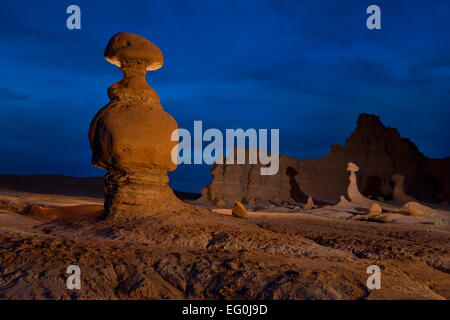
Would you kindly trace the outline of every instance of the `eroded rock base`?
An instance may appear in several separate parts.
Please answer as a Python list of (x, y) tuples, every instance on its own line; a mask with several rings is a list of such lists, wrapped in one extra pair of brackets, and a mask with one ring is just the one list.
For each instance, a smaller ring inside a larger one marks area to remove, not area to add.
[(130, 219), (143, 217), (163, 211), (181, 209), (187, 206), (178, 199), (168, 185), (168, 178), (165, 172), (154, 170), (124, 171), (120, 170), (110, 170), (105, 176), (105, 215), (107, 219)]

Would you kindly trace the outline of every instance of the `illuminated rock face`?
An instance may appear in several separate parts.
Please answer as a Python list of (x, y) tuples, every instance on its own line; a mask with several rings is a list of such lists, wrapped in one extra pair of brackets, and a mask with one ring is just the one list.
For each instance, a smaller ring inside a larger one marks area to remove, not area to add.
[[(213, 178), (209, 185), (201, 189), (202, 199), (209, 201), (219, 206), (231, 206), (236, 201), (241, 201), (250, 206), (272, 202), (281, 203), (285, 201), (294, 201), (298, 203), (306, 203), (308, 198), (302, 191), (298, 184), (298, 173), (300, 160), (282, 155), (279, 156), (279, 173), (275, 175), (260, 175), (261, 164), (214, 164), (211, 170), (211, 174)], [(246, 150), (246, 159), (248, 159), (248, 150)]]
[(241, 202), (237, 201), (235, 201), (232, 210), (232, 215), (235, 217), (240, 218), (247, 219), (248, 215), (247, 211), (245, 207)]
[[(273, 201), (277, 202), (290, 201), (304, 203), (309, 195), (315, 200), (337, 203), (342, 195), (346, 194), (350, 175), (345, 169), (348, 162), (356, 163), (360, 169), (356, 175), (360, 193), (371, 199), (389, 199), (402, 195), (392, 188), (391, 177), (396, 173), (404, 176), (403, 193), (419, 200), (430, 199), (445, 200), (450, 198), (450, 157), (442, 159), (431, 159), (423, 155), (411, 141), (401, 137), (396, 129), (384, 126), (378, 116), (360, 113), (355, 131), (346, 140), (345, 146), (333, 145), (330, 153), (318, 159), (298, 159), (280, 155), (279, 174), (271, 176), (259, 176), (259, 165), (232, 165), (226, 164), (214, 165), (211, 170), (212, 182), (202, 190), (203, 198), (212, 202), (224, 201), (229, 205), (236, 199), (248, 204), (254, 201)], [(409, 198), (401, 201), (413, 201)]]
[(105, 59), (118, 66), (124, 73), (124, 78), (111, 86), (108, 90), (108, 95), (111, 101), (97, 113), (90, 126), (89, 136), (92, 152), (92, 163), (96, 166), (108, 170), (105, 179), (105, 209), (109, 218), (129, 218), (149, 214), (175, 206), (180, 203), (167, 184), (168, 180), (167, 172), (176, 169), (176, 165), (171, 160), (171, 151), (177, 142), (171, 141), (171, 134), (177, 128), (177, 124), (173, 117), (163, 110), (158, 95), (147, 83), (145, 78), (147, 70), (154, 70), (160, 68), (163, 63), (163, 56), (158, 47), (146, 39), (132, 33), (117, 33), (109, 42), (105, 50)]

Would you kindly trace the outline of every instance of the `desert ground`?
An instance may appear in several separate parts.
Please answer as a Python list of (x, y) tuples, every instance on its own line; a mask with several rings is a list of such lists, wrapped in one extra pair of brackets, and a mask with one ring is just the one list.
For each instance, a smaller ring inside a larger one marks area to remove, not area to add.
[[(305, 211), (301, 206), (288, 205), (263, 208), (250, 208), (247, 219), (240, 219), (231, 215), (229, 208), (217, 208), (190, 195), (177, 193), (186, 206), (178, 211), (150, 214), (144, 218), (121, 222), (103, 219), (103, 178), (78, 178), (59, 176), (13, 176), (1, 175), (0, 180), (0, 299), (450, 299), (450, 229), (448, 225), (450, 209), (447, 205), (431, 205), (433, 213), (417, 217), (393, 213), (389, 219), (368, 219), (367, 208), (351, 207), (347, 204), (320, 206)], [(80, 290), (69, 290), (66, 286), (66, 268), (70, 265), (80, 265), (82, 284)], [(374, 264), (381, 268), (381, 289), (368, 290), (366, 268)], [(382, 205), (383, 211), (395, 206), (387, 203)]]

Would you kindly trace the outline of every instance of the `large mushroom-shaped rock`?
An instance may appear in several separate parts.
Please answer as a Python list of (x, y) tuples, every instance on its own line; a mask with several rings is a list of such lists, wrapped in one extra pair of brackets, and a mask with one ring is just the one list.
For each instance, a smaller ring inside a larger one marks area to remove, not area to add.
[(145, 82), (146, 71), (160, 68), (163, 63), (163, 56), (158, 47), (144, 38), (134, 34), (121, 32), (112, 37), (105, 50), (105, 58), (124, 72), (124, 78), (111, 86), (108, 90), (108, 95), (111, 101), (95, 115), (90, 127), (89, 138), (92, 151), (92, 164), (108, 171), (105, 177), (105, 209), (108, 217), (117, 218), (126, 218), (139, 217), (163, 210), (173, 209), (182, 205), (167, 184), (168, 180), (167, 172), (176, 169), (176, 164), (171, 161), (171, 152), (177, 142), (171, 140), (172, 132), (177, 129), (177, 122), (162, 108), (158, 94)]

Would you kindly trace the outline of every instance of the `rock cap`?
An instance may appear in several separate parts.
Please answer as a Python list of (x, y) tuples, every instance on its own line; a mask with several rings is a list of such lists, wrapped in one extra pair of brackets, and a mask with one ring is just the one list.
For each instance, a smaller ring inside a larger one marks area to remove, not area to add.
[(352, 172), (356, 172), (360, 169), (359, 168), (356, 164), (352, 162), (348, 162), (347, 165), (347, 166), (346, 170)]
[(163, 63), (163, 56), (161, 50), (154, 44), (148, 40), (136, 34), (125, 32), (119, 32), (111, 38), (105, 50), (104, 55), (105, 59), (109, 62), (120, 67), (127, 65), (144, 65), (146, 71), (156, 70), (162, 67)]

